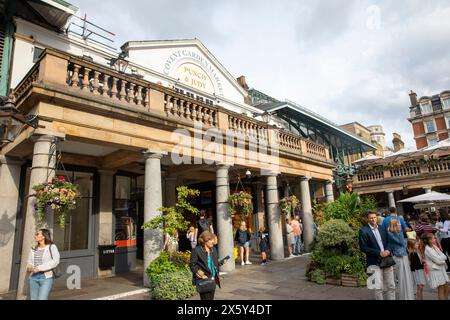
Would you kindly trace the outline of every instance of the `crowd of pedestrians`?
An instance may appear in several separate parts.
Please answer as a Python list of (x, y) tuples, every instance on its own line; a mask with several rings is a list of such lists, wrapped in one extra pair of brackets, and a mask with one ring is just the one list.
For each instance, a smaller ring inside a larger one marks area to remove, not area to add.
[(367, 215), (368, 224), (359, 230), (359, 240), (360, 248), (366, 255), (368, 269), (374, 273), (374, 279), (378, 279), (373, 286), (376, 300), (388, 299), (392, 300), (396, 299), (396, 290), (400, 300), (423, 300), (423, 291), (425, 286), (437, 291), (439, 300), (448, 300), (449, 292), (449, 254), (450, 224), (449, 215), (447, 209), (441, 209), (438, 215), (420, 214), (417, 221), (411, 218), (406, 221), (402, 217), (398, 216), (395, 208), (391, 208), (388, 216), (384, 217), (379, 213), (370, 211)]

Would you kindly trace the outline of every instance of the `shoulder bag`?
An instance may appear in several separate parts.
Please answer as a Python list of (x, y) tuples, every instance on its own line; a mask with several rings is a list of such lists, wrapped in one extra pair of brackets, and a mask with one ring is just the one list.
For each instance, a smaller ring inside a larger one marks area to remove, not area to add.
[(216, 288), (216, 283), (214, 278), (209, 278), (205, 279), (197, 279), (196, 284), (196, 288), (198, 292), (199, 293), (213, 292)]
[[(60, 264), (59, 264), (54, 268), (52, 269), (53, 275), (56, 279), (57, 278), (61, 277), (62, 274)], [(49, 249), (52, 260), (53, 260), (53, 257), (51, 249), (52, 245), (50, 245)]]
[(383, 257), (381, 259), (379, 266), (382, 269), (388, 268), (395, 265), (396, 263), (392, 256), (390, 254), (389, 256)]

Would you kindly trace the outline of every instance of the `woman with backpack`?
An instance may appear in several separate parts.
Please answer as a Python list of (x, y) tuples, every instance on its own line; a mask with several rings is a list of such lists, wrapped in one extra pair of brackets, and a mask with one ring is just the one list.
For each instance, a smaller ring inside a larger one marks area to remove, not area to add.
[(29, 278), (30, 296), (30, 300), (48, 300), (49, 295), (53, 285), (54, 279), (54, 269), (60, 264), (60, 255), (58, 249), (51, 239), (50, 231), (46, 229), (40, 229), (35, 233), (36, 246), (31, 248), (30, 253), (28, 258), (27, 271), (31, 273)]
[(201, 209), (199, 215), (199, 219), (196, 224), (195, 234), (196, 234), (195, 238), (197, 239), (197, 243), (198, 243), (198, 239), (201, 234), (205, 231), (208, 231), (214, 234), (214, 230), (213, 227), (206, 217), (206, 213), (204, 209)]

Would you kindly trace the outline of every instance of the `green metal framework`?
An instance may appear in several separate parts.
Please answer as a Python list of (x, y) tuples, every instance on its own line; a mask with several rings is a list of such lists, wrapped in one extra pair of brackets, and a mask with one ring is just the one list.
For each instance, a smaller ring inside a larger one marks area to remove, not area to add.
[(334, 161), (336, 165), (334, 171), (336, 186), (338, 188), (351, 176), (355, 173), (355, 169), (351, 164), (350, 156), (354, 154), (358, 154), (362, 157), (364, 152), (375, 150), (375, 147), (341, 128), (337, 125), (317, 114), (292, 102), (281, 102), (252, 88), (249, 92), (250, 100), (254, 106), (259, 107), (265, 111), (283, 120), (287, 125), (287, 130), (328, 147), (330, 151), (330, 156)]

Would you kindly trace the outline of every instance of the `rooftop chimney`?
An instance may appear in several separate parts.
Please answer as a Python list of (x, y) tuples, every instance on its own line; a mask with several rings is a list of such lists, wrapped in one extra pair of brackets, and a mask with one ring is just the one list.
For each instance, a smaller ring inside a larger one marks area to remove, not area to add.
[(247, 91), (249, 90), (249, 87), (246, 82), (245, 76), (241, 75), (243, 76), (238, 77), (237, 80), (237, 81), (242, 88)]
[(401, 138), (400, 134), (396, 133), (393, 133), (393, 138), (392, 142), (394, 147), (394, 152), (396, 152), (404, 148), (404, 143), (401, 139)]
[(411, 90), (410, 95), (409, 93), (411, 104), (412, 107), (416, 107), (417, 103), (418, 103), (417, 98), (417, 94)]

